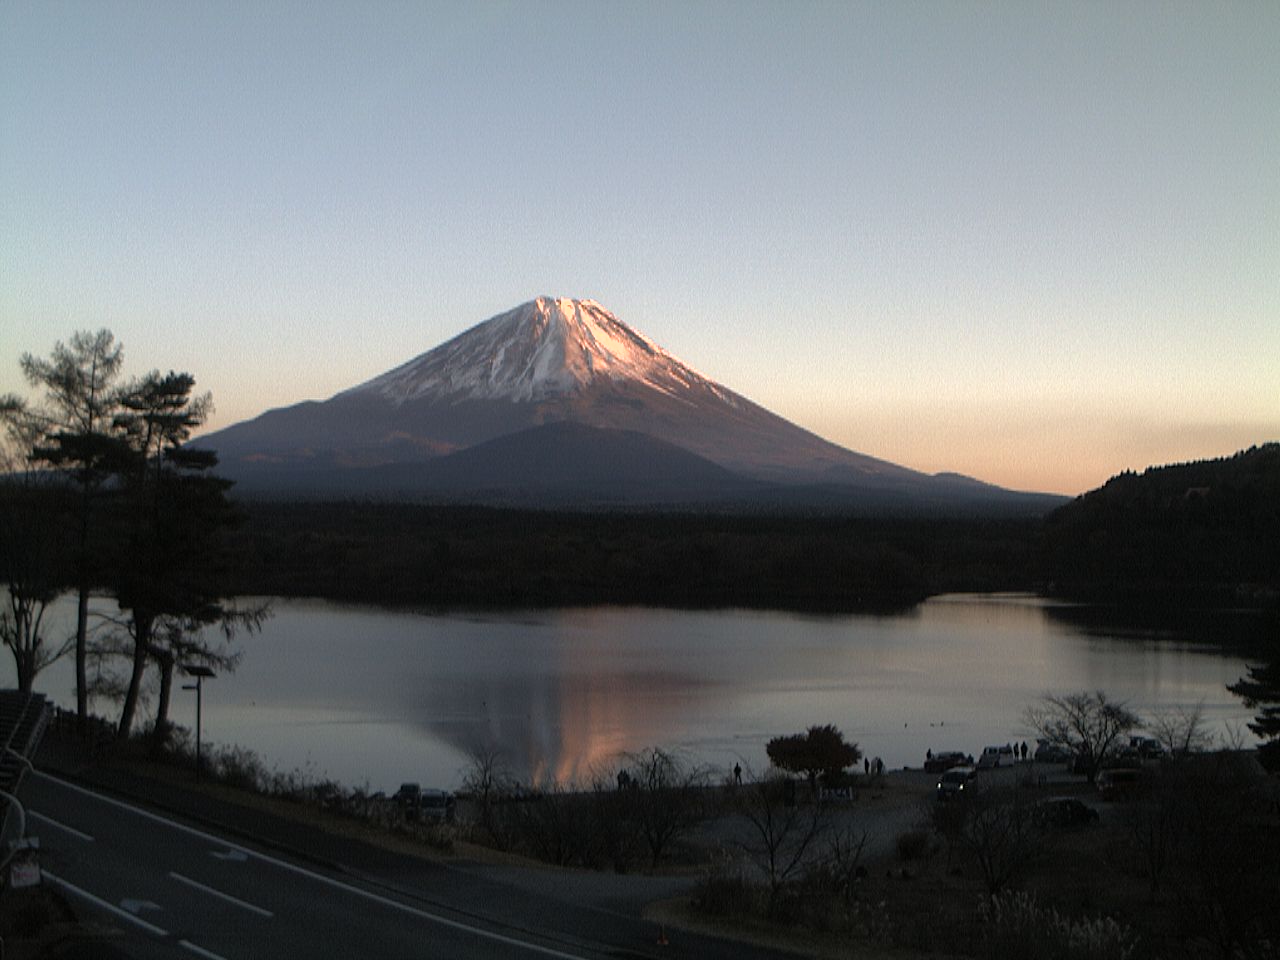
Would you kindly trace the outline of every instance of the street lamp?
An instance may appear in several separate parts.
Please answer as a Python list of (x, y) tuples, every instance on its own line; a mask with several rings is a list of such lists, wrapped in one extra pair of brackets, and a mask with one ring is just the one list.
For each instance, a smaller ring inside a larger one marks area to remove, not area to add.
[(188, 676), (195, 677), (197, 683), (184, 685), (183, 690), (195, 690), (197, 694), (196, 743), (196, 765), (197, 783), (201, 777), (201, 726), (202, 704), (202, 679), (215, 677), (214, 673), (209, 667), (198, 664), (181, 664), (180, 669)]

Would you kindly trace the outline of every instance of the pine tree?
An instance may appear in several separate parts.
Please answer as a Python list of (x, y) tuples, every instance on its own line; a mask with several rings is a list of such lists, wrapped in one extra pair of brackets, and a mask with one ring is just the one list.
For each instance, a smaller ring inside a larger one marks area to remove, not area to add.
[(1243, 699), (1246, 706), (1252, 709), (1262, 708), (1253, 722), (1248, 724), (1249, 728), (1264, 741), (1258, 748), (1260, 762), (1270, 771), (1280, 770), (1280, 659), (1273, 659), (1269, 662), (1248, 667), (1248, 676), (1228, 686), (1228, 690)]

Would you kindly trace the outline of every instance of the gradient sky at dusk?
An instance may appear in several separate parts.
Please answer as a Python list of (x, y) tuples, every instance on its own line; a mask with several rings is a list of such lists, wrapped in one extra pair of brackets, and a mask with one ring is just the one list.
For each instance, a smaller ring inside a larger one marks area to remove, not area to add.
[(125, 345), (129, 370), (188, 369), (215, 398), (217, 427), (304, 399), (322, 399), (395, 366), (494, 314), (541, 294), (594, 298), (684, 361), (778, 413), (852, 449), (928, 471), (955, 470), (1010, 487), (1079, 493), (1130, 467), (1215, 456), (1280, 437), (1280, 3), (564, 3), (0, 2), (0, 392), (24, 391), (17, 360), (81, 329), (111, 328)]

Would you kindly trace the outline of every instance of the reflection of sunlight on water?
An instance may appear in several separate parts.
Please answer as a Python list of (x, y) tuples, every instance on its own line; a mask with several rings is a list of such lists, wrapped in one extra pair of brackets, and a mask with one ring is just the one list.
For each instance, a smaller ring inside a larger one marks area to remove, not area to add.
[[(1224, 687), (1244, 673), (1242, 661), (1177, 642), (1115, 638), (1045, 614), (1046, 605), (1032, 596), (937, 597), (904, 616), (809, 616), (747, 611), (677, 611), (611, 608), (471, 616), (440, 616), (302, 601), (275, 601), (275, 617), (243, 645), (247, 655), (239, 672), (205, 684), (206, 739), (251, 747), (278, 769), (310, 768), (346, 782), (392, 791), (401, 780), (456, 785), (472, 749), (497, 749), (520, 780), (583, 780), (616, 763), (619, 755), (657, 745), (726, 770), (736, 762), (760, 770), (768, 738), (829, 721), (890, 766), (919, 765), (927, 748), (977, 752), (986, 744), (1033, 738), (1021, 722), (1024, 708), (1043, 692), (1102, 688), (1141, 712), (1164, 706), (1192, 707), (1204, 699), (1206, 715), (1219, 725), (1251, 715)], [(63, 705), (74, 702), (70, 663), (63, 661), (40, 678)], [(175, 722), (191, 726), (195, 716), (190, 696), (174, 702)]]
[(423, 701), (436, 704), (447, 716), (431, 710), (427, 724), (435, 735), (465, 754), (480, 749), (498, 751), (518, 775), (533, 781), (579, 781), (604, 772), (623, 753), (664, 742), (677, 732), (668, 728), (668, 718), (683, 714), (679, 701), (695, 702), (706, 683), (669, 671), (610, 672), (607, 659), (594, 664), (586, 653), (561, 671), (524, 678), (497, 677), (428, 682)]

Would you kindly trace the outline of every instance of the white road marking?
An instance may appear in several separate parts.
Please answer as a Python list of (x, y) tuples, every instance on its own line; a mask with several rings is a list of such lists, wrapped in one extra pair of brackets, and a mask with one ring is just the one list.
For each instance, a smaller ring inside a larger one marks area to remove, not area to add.
[(225, 960), (227, 959), (218, 954), (212, 952), (186, 940), (178, 940), (180, 946), (189, 951), (206, 960)]
[(169, 937), (169, 932), (138, 917), (100, 898), (89, 892), (55, 876), (46, 870), (42, 870), (43, 876), (61, 888), (94, 904), (116, 916), (158, 937)]
[(211, 851), (210, 856), (214, 858), (230, 862), (243, 862), (247, 861), (248, 857), (244, 851), (235, 849), (230, 849), (224, 852)]
[(132, 899), (125, 899), (120, 901), (120, 908), (134, 915), (139, 915), (145, 910), (161, 911), (163, 909), (160, 905), (148, 900)]
[[(35, 774), (70, 790), (204, 840), (220, 847), (240, 851), (255, 859), (308, 878), (317, 882), (418, 918), (479, 937), (559, 960), (583, 960), (582, 956), (567, 953), (447, 918), (342, 882), (286, 861), (226, 841), (206, 832), (171, 820), (146, 810), (102, 794), (97, 793), (36, 769)], [(132, 920), (138, 919), (128, 914), (121, 914)]]
[(90, 842), (94, 842), (94, 837), (46, 816), (33, 811), (28, 811), (28, 817), (33, 820), (39, 821), (49, 825), (60, 831), (67, 833), (83, 841)]
[(271, 918), (275, 915), (272, 912), (208, 886), (195, 880), (175, 872), (170, 872), (169, 876), (173, 879), (203, 892), (266, 918)]

